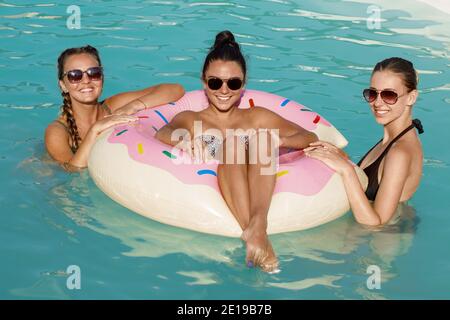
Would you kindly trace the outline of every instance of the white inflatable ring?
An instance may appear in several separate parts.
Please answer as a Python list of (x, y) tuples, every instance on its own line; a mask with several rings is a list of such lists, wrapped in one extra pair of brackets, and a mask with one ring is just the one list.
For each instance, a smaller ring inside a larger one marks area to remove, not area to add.
[[(138, 123), (124, 126), (118, 126), (105, 132), (99, 136), (90, 154), (88, 165), (90, 174), (99, 188), (115, 201), (137, 213), (163, 223), (206, 233), (235, 237), (239, 237), (242, 231), (226, 204), (220, 192), (217, 180), (217, 163), (191, 164), (179, 164), (177, 158), (185, 156), (182, 151), (162, 143), (154, 138), (155, 131), (170, 121), (177, 113), (186, 110), (199, 111), (209, 106), (203, 90), (188, 93), (177, 102), (142, 111), (137, 115), (141, 118)], [(268, 216), (268, 234), (301, 230), (317, 226), (338, 218), (350, 209), (345, 190), (340, 176), (321, 162), (304, 156), (300, 150), (281, 155), (277, 174), (277, 181)], [(241, 99), (239, 108), (249, 108), (255, 105), (265, 107), (317, 134), (319, 139), (330, 142), (343, 148), (347, 143), (346, 139), (327, 121), (321, 116), (300, 104), (276, 95), (254, 90), (246, 90)], [(361, 169), (356, 169), (362, 185), (367, 185), (367, 178)]]

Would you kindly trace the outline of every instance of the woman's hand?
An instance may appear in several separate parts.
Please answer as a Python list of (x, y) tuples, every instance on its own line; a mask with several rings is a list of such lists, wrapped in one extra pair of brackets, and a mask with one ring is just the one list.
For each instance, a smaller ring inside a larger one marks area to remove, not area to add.
[(201, 163), (206, 162), (212, 159), (209, 154), (208, 149), (201, 137), (195, 137), (193, 140), (188, 132), (187, 134), (183, 136), (182, 141), (176, 146), (180, 149), (188, 153), (190, 157), (194, 159), (194, 163)]
[(319, 160), (323, 162), (329, 167), (337, 172), (342, 175), (348, 170), (353, 170), (353, 167), (349, 160), (348, 155), (340, 149), (333, 145), (329, 143), (322, 141), (318, 141), (310, 144), (311, 145), (303, 150), (306, 156)]
[(307, 149), (317, 147), (322, 147), (326, 149), (333, 150), (333, 151), (338, 153), (344, 158), (349, 159), (349, 158), (348, 154), (343, 151), (343, 150), (328, 142), (322, 141), (318, 141), (310, 143), (309, 147), (304, 149), (306, 150)]
[(90, 130), (94, 135), (98, 135), (99, 134), (105, 130), (112, 127), (116, 125), (134, 122), (138, 120), (139, 120), (139, 118), (134, 116), (124, 115), (110, 115), (106, 116), (102, 119), (98, 121), (92, 126)]

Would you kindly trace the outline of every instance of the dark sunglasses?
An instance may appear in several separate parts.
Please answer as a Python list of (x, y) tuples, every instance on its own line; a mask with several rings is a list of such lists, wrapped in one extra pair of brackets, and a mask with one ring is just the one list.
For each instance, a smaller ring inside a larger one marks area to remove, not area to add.
[(382, 100), (386, 103), (390, 105), (396, 104), (395, 103), (399, 100), (397, 99), (405, 94), (399, 96), (397, 93), (391, 90), (377, 90), (369, 88), (363, 90), (363, 95), (366, 101), (370, 103), (374, 102), (377, 98), (379, 93), (380, 95)]
[(207, 80), (207, 84), (210, 90), (217, 90), (221, 88), (224, 82), (226, 83), (229, 89), (233, 91), (241, 89), (243, 85), (243, 81), (239, 78), (222, 79), (213, 77), (208, 79)]
[(67, 78), (70, 83), (77, 83), (81, 82), (84, 73), (86, 73), (90, 80), (93, 81), (98, 81), (102, 79), (103, 77), (103, 72), (102, 67), (91, 67), (84, 71), (77, 69), (72, 70), (68, 71), (63, 74), (63, 77), (67, 75)]

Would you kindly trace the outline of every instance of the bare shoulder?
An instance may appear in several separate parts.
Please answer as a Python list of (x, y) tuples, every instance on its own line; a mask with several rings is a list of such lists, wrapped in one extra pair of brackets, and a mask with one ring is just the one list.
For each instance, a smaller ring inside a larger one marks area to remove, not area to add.
[(172, 120), (173, 121), (187, 121), (199, 119), (199, 113), (194, 111), (188, 110), (180, 112), (177, 114), (176, 114)]
[(53, 121), (46, 127), (45, 134), (46, 139), (55, 135), (62, 136), (68, 136), (67, 127), (67, 126), (66, 122), (62, 119), (58, 119)]
[(254, 116), (267, 115), (276, 115), (276, 113), (264, 107), (259, 106), (255, 106), (248, 109), (244, 109), (244, 110), (248, 110), (248, 113)]
[(48, 152), (53, 159), (61, 163), (70, 160), (73, 155), (69, 145), (69, 135), (66, 128), (62, 122), (54, 121), (48, 125), (45, 131), (45, 145)]
[(280, 130), (280, 134), (289, 136), (301, 132), (305, 132), (307, 131), (295, 123), (287, 119), (275, 112), (264, 107), (255, 107), (249, 109), (250, 116), (249, 118), (255, 127), (264, 128), (275, 128)]
[(48, 125), (45, 131), (45, 143), (47, 147), (48, 150), (52, 149), (56, 146), (63, 144), (68, 144), (69, 138), (69, 134), (67, 130), (67, 126), (65, 126), (64, 122), (60, 122), (55, 120)]
[(191, 127), (193, 122), (197, 120), (200, 120), (200, 116), (198, 112), (187, 110), (188, 111), (183, 111), (175, 115), (170, 122), (170, 125), (174, 127), (178, 127), (187, 128)]
[(264, 107), (256, 106), (248, 109), (244, 109), (248, 115), (249, 118), (253, 123), (258, 124), (265, 126), (269, 126), (275, 122), (273, 121), (275, 121), (279, 120), (280, 116), (274, 112)]
[[(418, 148), (417, 144), (411, 141), (405, 140), (400, 140), (392, 146), (388, 153), (387, 153), (385, 161), (386, 165), (391, 164), (389, 165), (394, 165), (397, 167), (401, 166), (408, 165), (418, 151), (421, 152)], [(419, 148), (420, 150), (420, 145)]]

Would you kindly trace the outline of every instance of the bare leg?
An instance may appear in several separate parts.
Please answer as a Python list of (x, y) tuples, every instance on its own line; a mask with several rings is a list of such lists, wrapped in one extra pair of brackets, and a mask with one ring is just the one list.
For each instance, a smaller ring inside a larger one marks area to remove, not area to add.
[[(261, 175), (261, 169), (268, 166), (263, 164), (257, 159), (257, 163), (247, 164), (236, 164), (237, 158), (234, 158), (231, 164), (224, 163), (219, 165), (218, 172), (218, 179), (220, 188), (223, 196), (228, 206), (240, 225), (243, 231), (242, 239), (246, 242), (247, 250), (246, 261), (262, 268), (264, 271), (271, 272), (276, 270), (278, 266), (278, 262), (266, 232), (267, 226), (267, 216), (275, 184), (275, 174), (267, 175)], [(239, 139), (234, 139), (235, 144), (232, 148), (225, 146), (223, 161), (226, 157), (226, 153), (235, 152), (237, 147), (244, 147)], [(249, 158), (247, 154), (245, 161), (248, 162)]]
[[(268, 168), (271, 164), (262, 164), (260, 157), (255, 157), (256, 163), (250, 163), (248, 167), (248, 181), (250, 197), (250, 219), (248, 228), (244, 230), (243, 237), (247, 244), (247, 255), (246, 260), (251, 261), (262, 268), (265, 272), (272, 272), (278, 270), (278, 261), (272, 246), (266, 232), (267, 228), (267, 217), (276, 181), (275, 171), (271, 174), (262, 174), (264, 168)], [(262, 139), (267, 138), (267, 150), (263, 147), (263, 152), (267, 152), (267, 156), (272, 157), (270, 136), (263, 136)], [(251, 143), (256, 143), (257, 134)]]
[(248, 166), (245, 162), (245, 158), (243, 164), (237, 164), (236, 158), (233, 159), (232, 163), (226, 163), (227, 154), (231, 153), (236, 154), (236, 148), (243, 146), (239, 144), (239, 139), (235, 138), (235, 144), (232, 146), (224, 144), (224, 150), (221, 150), (222, 154), (219, 155), (223, 161), (218, 167), (218, 183), (225, 201), (241, 227), (244, 231), (248, 226), (250, 218), (250, 199), (247, 174)]
[(247, 177), (247, 165), (245, 164), (238, 165), (226, 164), (220, 164), (218, 168), (218, 182), (223, 196), (227, 204), (240, 226), (242, 230), (246, 229), (248, 226), (250, 218), (250, 202)]

